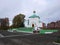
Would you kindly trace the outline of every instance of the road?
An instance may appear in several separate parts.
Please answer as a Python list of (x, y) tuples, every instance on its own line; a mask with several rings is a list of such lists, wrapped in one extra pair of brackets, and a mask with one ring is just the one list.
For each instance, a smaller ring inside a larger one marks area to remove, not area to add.
[(18, 32), (20, 33), (15, 32), (17, 33), (13, 33), (5, 31), (0, 31), (0, 35), (1, 34), (5, 37), (0, 37), (0, 45), (56, 45), (52, 43), (53, 41), (57, 39), (56, 35), (52, 34), (36, 34), (26, 33)]

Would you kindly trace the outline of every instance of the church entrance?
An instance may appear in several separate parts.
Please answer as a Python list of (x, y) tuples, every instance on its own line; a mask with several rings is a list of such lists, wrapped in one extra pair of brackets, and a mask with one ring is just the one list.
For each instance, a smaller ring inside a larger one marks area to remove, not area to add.
[(32, 24), (32, 27), (34, 27), (34, 24)]

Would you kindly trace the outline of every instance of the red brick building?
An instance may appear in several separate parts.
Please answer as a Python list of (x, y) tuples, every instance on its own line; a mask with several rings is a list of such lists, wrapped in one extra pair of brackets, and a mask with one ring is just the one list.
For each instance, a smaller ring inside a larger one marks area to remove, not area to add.
[(47, 24), (47, 28), (50, 29), (60, 29), (60, 21), (55, 21), (57, 22), (52, 22)]
[(9, 27), (9, 19), (7, 18), (1, 18), (0, 21), (0, 29), (4, 29), (3, 28), (5, 29)]

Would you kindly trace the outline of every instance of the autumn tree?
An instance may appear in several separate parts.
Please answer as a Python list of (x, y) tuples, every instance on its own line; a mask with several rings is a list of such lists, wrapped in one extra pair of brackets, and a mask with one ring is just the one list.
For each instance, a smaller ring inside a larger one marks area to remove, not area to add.
[(23, 14), (20, 14), (16, 15), (13, 19), (13, 27), (17, 28), (22, 27), (24, 27), (24, 21), (25, 15)]

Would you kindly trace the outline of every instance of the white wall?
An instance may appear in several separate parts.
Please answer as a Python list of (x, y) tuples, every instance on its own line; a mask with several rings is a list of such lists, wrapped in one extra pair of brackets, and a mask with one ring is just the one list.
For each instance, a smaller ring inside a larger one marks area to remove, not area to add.
[[(32, 24), (34, 24), (34, 26), (42, 27), (42, 23), (38, 21), (40, 21), (40, 19), (38, 18), (29, 18), (26, 22), (25, 20), (25, 27), (32, 27)], [(29, 19), (29, 24), (28, 26), (28, 21)]]

